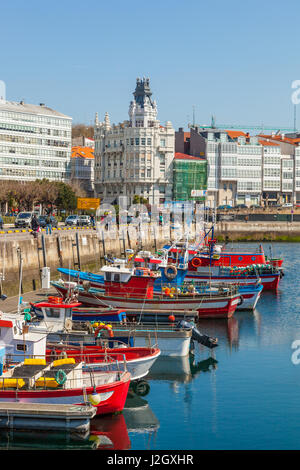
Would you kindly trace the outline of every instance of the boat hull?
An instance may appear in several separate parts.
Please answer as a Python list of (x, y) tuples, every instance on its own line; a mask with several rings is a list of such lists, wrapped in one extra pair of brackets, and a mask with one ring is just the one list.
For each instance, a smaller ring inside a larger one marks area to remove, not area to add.
[[(82, 372), (89, 373), (92, 371), (94, 375), (101, 374), (106, 370), (109, 365), (109, 371), (116, 371), (127, 369), (131, 377), (131, 381), (140, 379), (144, 377), (148, 374), (150, 369), (161, 354), (159, 349), (155, 348), (148, 348), (145, 352), (145, 347), (123, 348), (103, 349), (101, 348), (99, 352), (99, 346), (86, 346), (81, 352), (71, 347), (71, 348), (64, 349), (68, 357), (74, 357), (77, 362), (85, 360), (85, 365)], [(55, 349), (57, 356), (62, 351), (59, 349)], [(50, 358), (51, 350), (48, 350), (48, 354)]]
[[(218, 283), (226, 283), (244, 285), (249, 285), (253, 284), (258, 281), (256, 276), (225, 276), (202, 274), (195, 271), (188, 271), (185, 280), (189, 282), (193, 281)], [(276, 273), (274, 274), (264, 274), (260, 275), (261, 282), (264, 290), (277, 290), (279, 283), (280, 277), (280, 273)]]
[[(142, 299), (126, 297), (104, 295), (101, 291), (88, 291), (80, 290), (78, 294), (78, 301), (87, 306), (110, 306), (114, 308), (124, 309), (127, 316), (137, 316), (136, 312), (131, 313), (130, 309), (134, 310), (138, 309), (142, 310), (164, 310), (166, 314), (166, 320), (173, 310), (181, 311), (198, 310), (198, 319), (205, 318), (230, 318), (234, 313), (241, 300), (240, 294), (224, 296), (207, 296), (203, 295), (187, 296), (182, 295), (172, 299), (166, 296), (157, 296), (152, 299)], [(67, 292), (67, 288), (59, 284), (53, 284), (58, 291), (65, 297)], [(147, 313), (144, 313), (143, 317), (147, 317)]]
[(251, 290), (252, 289), (246, 290), (242, 290), (241, 288), (240, 292), (243, 300), (241, 304), (237, 306), (237, 310), (254, 310), (256, 307), (257, 303), (259, 300), (261, 295), (262, 289), (257, 290), (259, 289)]
[[(0, 390), (0, 402), (13, 402), (39, 404), (52, 404), (85, 405), (86, 402), (84, 394), (89, 395), (93, 394), (94, 390), (90, 385), (85, 388), (66, 389), (56, 390), (8, 390)], [(96, 415), (103, 415), (115, 413), (123, 410), (127, 395), (130, 382), (130, 374), (126, 371), (120, 381), (104, 385), (99, 385), (100, 378), (95, 374), (95, 380), (96, 392), (100, 395), (101, 401), (96, 407)], [(90, 378), (88, 378), (88, 383), (90, 383)]]

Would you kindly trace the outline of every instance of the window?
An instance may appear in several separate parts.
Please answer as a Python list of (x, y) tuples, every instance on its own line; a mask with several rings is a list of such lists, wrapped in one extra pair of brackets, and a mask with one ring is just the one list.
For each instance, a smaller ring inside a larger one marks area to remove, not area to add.
[(59, 318), (60, 316), (60, 309), (58, 308), (45, 308), (46, 316), (49, 318)]
[(26, 344), (17, 344), (16, 346), (16, 350), (19, 351), (26, 352), (28, 347), (27, 346)]
[(160, 145), (161, 147), (165, 147), (166, 145), (166, 143), (165, 139), (161, 139), (160, 141)]
[(147, 145), (151, 145), (151, 140), (152, 142), (151, 138), (147, 138)]

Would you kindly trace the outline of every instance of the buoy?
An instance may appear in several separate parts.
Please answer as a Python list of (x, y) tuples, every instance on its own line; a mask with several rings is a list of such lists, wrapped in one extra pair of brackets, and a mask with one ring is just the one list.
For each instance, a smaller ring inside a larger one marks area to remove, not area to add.
[(168, 295), (170, 294), (170, 288), (166, 288), (165, 290), (165, 294)]
[(88, 395), (88, 399), (93, 406), (95, 406), (99, 405), (99, 404), (101, 400), (101, 398), (99, 394), (95, 392), (94, 392), (90, 395)]
[(168, 319), (170, 322), (174, 322), (175, 320), (175, 316), (173, 315), (169, 315)]

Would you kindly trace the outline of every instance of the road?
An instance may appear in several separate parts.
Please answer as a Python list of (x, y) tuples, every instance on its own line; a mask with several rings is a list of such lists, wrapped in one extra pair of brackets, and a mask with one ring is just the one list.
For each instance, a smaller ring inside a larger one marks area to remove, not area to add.
[[(14, 225), (10, 224), (5, 224), (3, 228), (3, 229), (0, 230), (0, 239), (4, 236), (14, 237), (19, 236), (17, 237), (27, 238), (32, 237), (32, 233), (31, 235), (32, 230), (27, 228), (15, 228)], [(92, 231), (93, 229), (89, 227), (66, 227), (63, 223), (59, 223), (57, 228), (52, 228), (52, 233), (54, 233), (62, 231), (66, 231), (85, 230)], [(46, 229), (42, 228), (42, 233), (46, 234)]]

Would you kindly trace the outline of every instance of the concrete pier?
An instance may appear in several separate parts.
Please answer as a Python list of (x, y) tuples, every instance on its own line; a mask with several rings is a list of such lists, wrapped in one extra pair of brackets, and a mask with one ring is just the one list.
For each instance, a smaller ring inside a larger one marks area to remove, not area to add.
[(0, 429), (16, 429), (23, 430), (25, 429), (59, 431), (75, 432), (86, 433), (90, 428), (90, 421), (96, 414), (96, 410), (93, 406), (80, 405), (50, 404), (28, 403), (21, 403), (17, 401), (15, 402), (4, 402), (0, 403)]

